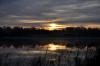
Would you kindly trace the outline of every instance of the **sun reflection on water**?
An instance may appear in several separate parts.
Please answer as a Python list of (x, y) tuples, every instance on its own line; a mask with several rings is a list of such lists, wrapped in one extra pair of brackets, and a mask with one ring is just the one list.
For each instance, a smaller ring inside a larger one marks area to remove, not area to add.
[(44, 46), (44, 48), (46, 48), (50, 51), (61, 50), (66, 49), (66, 46), (64, 45), (56, 45), (52, 43), (49, 44)]

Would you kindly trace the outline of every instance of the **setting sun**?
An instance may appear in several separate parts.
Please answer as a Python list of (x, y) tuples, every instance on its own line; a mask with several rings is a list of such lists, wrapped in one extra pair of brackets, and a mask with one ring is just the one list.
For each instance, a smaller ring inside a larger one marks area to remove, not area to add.
[(43, 27), (43, 29), (50, 30), (50, 31), (55, 30), (62, 30), (60, 29), (67, 27), (65, 25), (61, 25), (56, 23), (47, 23), (49, 24), (45, 24)]
[(52, 23), (50, 24), (49, 25), (49, 30), (55, 30), (57, 28), (57, 24), (53, 23)]

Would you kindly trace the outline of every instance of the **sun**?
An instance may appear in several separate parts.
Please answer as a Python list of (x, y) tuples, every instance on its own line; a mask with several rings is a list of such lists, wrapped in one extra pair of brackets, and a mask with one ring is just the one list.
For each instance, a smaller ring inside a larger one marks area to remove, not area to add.
[(49, 24), (50, 27), (56, 27), (57, 24), (53, 23)]
[(51, 30), (55, 30), (57, 28), (57, 24), (55, 23), (50, 23), (52, 24), (48, 24), (48, 29)]
[(63, 25), (55, 23), (50, 23), (46, 24), (42, 27), (43, 29), (52, 31), (55, 30), (60, 30), (67, 27), (65, 26), (67, 25)]

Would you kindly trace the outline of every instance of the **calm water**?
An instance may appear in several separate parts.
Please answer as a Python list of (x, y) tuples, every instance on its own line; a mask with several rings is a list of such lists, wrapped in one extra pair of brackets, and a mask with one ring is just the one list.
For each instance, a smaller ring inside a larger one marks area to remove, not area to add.
[[(50, 38), (45, 40), (43, 39), (38, 39), (38, 41), (33, 39), (32, 38), (30, 42), (29, 40), (29, 44), (24, 44), (26, 39), (22, 39), (25, 41), (21, 41), (18, 40), (14, 41), (10, 41), (14, 39), (12, 39), (9, 41), (3, 42), (2, 40), (2, 43), (8, 43), (9, 46), (5, 46), (4, 44), (1, 44), (0, 51), (0, 66), (76, 66), (81, 65), (86, 66), (87, 62), (86, 60), (89, 59), (91, 59), (95, 57), (96, 53), (96, 51), (97, 47), (94, 45), (99, 45), (99, 39), (95, 39), (91, 38), (92, 39), (86, 38), (73, 38), (75, 39), (70, 38), (66, 38), (60, 39), (58, 38), (54, 39)], [(19, 41), (18, 44), (20, 41), (20, 45), (17, 47), (16, 46), (17, 42), (15, 41)], [(58, 45), (61, 46), (65, 46), (63, 47), (62, 48), (62, 49), (58, 47)], [(51, 44), (54, 46), (52, 47), (47, 45), (49, 45)], [(32, 44), (31, 46), (31, 42), (33, 42)], [(28, 43), (28, 41), (25, 42)], [(56, 47), (56, 48), (54, 47), (55, 45)], [(94, 44), (95, 43), (97, 44)], [(60, 49), (57, 49), (58, 48)]]

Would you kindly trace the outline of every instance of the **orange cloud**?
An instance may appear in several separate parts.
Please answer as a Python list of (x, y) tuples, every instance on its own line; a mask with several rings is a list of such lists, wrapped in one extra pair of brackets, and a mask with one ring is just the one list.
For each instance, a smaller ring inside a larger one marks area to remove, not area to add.
[(45, 23), (54, 22), (58, 22), (63, 20), (59, 18), (55, 19), (51, 19), (43, 20), (32, 19), (34, 20), (19, 20), (19, 22), (26, 23)]

